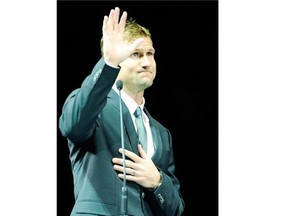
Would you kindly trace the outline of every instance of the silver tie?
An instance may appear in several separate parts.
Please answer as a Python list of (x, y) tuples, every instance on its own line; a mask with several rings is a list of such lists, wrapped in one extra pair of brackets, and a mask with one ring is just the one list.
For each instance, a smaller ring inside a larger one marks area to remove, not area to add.
[(138, 107), (134, 113), (135, 117), (136, 117), (135, 119), (137, 130), (138, 137), (139, 141), (142, 146), (142, 147), (145, 151), (146, 153), (147, 151), (147, 136), (142, 116), (142, 112), (140, 107)]

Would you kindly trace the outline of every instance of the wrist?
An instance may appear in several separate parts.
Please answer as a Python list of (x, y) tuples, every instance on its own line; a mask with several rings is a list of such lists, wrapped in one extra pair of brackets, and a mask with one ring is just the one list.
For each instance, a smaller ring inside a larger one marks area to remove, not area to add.
[(162, 183), (163, 179), (162, 173), (163, 172), (159, 171), (160, 177), (157, 185), (156, 186), (156, 187), (148, 189), (148, 190), (153, 191), (154, 191), (160, 187)]
[(155, 189), (159, 188), (161, 186), (163, 179), (162, 172), (160, 170), (159, 174), (160, 172), (160, 179), (156, 188)]
[(161, 170), (160, 172), (159, 170), (160, 178), (157, 185), (155, 185), (157, 186), (153, 188), (152, 191), (154, 191), (161, 186), (163, 180), (163, 176)]

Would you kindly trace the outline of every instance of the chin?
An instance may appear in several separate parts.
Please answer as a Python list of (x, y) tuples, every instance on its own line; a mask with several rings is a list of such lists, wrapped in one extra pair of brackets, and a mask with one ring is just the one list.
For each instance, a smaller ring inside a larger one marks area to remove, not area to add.
[(152, 86), (153, 82), (146, 82), (142, 85), (145, 86), (145, 89), (150, 88), (148, 87)]

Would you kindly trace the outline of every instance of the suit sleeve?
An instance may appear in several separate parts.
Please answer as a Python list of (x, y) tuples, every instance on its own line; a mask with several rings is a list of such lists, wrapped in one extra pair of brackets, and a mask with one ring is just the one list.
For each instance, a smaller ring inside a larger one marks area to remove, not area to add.
[(172, 144), (172, 138), (170, 132), (166, 130), (168, 134), (168, 140), (166, 140), (167, 148), (169, 149), (168, 153), (165, 157), (168, 161), (165, 160), (165, 164), (159, 163), (158, 168), (162, 175), (162, 182), (160, 186), (154, 190), (152, 195), (157, 204), (153, 207), (157, 209), (157, 211), (162, 216), (168, 215), (175, 216), (180, 216), (184, 212), (185, 204), (184, 200), (180, 192), (180, 184), (175, 174), (175, 165)]
[(109, 66), (105, 64), (105, 63), (102, 57), (95, 66), (92, 71), (90, 75), (86, 77), (81, 86), (81, 87), (73, 91), (67, 98), (64, 104), (62, 109), (62, 113), (59, 119), (59, 128), (63, 136), (75, 143), (83, 142), (89, 139), (92, 135), (93, 131), (95, 127), (95, 122), (98, 115), (101, 111), (105, 105), (107, 101), (107, 96), (111, 89), (115, 81), (120, 69), (114, 68)]
[(162, 215), (180, 216), (183, 213), (185, 204), (183, 199), (180, 193), (179, 192), (179, 184), (177, 180), (169, 177), (164, 173), (161, 170), (163, 178), (161, 186), (156, 189), (153, 193), (154, 196), (158, 205), (161, 209)]

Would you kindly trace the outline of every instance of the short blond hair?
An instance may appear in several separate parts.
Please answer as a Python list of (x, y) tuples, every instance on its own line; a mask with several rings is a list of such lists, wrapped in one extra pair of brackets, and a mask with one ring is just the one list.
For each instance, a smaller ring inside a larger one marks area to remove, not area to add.
[[(142, 37), (149, 37), (151, 40), (151, 34), (149, 30), (149, 29), (146, 28), (137, 23), (135, 19), (131, 18), (130, 19), (126, 21), (124, 32), (124, 40), (129, 41), (127, 42), (132, 42), (136, 39)], [(103, 36), (100, 41), (100, 44), (101, 54), (103, 57)]]

